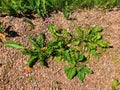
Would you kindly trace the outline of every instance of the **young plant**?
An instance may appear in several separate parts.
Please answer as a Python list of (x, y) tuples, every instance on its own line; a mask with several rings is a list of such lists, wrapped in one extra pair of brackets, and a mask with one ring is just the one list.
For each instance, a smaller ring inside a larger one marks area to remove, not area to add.
[[(97, 49), (100, 48), (107, 48), (108, 46), (108, 42), (104, 42), (102, 39), (102, 34), (101, 36), (102, 28), (96, 26), (89, 28), (86, 30), (84, 30), (79, 27), (76, 30), (77, 34), (72, 34), (68, 32), (66, 31), (68, 30), (60, 30), (62, 31), (57, 30), (56, 32), (55, 27), (54, 25), (50, 25), (49, 27), (49, 31), (53, 34), (52, 35), (55, 39), (56, 44), (55, 44), (57, 48), (54, 49), (55, 54), (57, 61), (59, 61), (63, 60), (67, 62), (68, 63), (68, 67), (67, 65), (64, 70), (65, 70), (66, 76), (70, 79), (74, 78), (76, 76), (83, 82), (84, 79), (86, 74), (91, 74), (93, 73), (92, 70), (91, 70), (85, 65), (81, 63), (85, 61), (88, 59), (91, 59), (86, 56), (91, 54), (96, 57), (99, 57), (100, 55), (101, 54), (97, 53)], [(58, 46), (60, 47), (57, 47)]]
[(76, 76), (79, 80), (83, 82), (86, 75), (87, 74), (91, 74), (94, 72), (86, 66), (83, 62), (84, 62), (88, 59), (90, 59), (91, 58), (87, 58), (86, 51), (87, 53), (88, 54), (93, 53), (91, 54), (97, 57), (98, 57), (97, 48), (99, 47), (103, 48), (107, 48), (108, 46), (107, 42), (105, 42), (102, 40), (102, 36), (100, 32), (102, 31), (102, 29), (98, 27), (93, 27), (86, 30), (82, 30), (81, 28), (77, 28), (76, 30), (77, 34), (72, 34), (66, 30), (65, 29), (61, 30), (56, 30), (54, 25), (50, 25), (48, 28), (51, 33), (53, 37), (53, 40), (48, 41), (50, 42), (45, 42), (44, 39), (43, 34), (39, 34), (41, 35), (36, 39), (32, 38), (30, 38), (30, 42), (33, 46), (33, 48), (29, 49), (28, 49), (25, 47), (20, 45), (13, 42), (5, 42), (5, 45), (8, 46), (19, 49), (20, 49), (24, 50), (21, 52), (25, 55), (30, 55), (30, 57), (27, 62), (27, 64), (30, 68), (31, 67), (36, 63), (34, 62), (38, 61), (42, 64), (40, 65), (46, 65), (46, 61), (45, 60), (50, 57), (55, 57), (57, 62), (62, 61), (62, 60), (66, 62), (67, 64), (67, 65), (64, 69), (67, 77), (69, 78), (67, 79), (72, 79)]
[(72, 34), (68, 32), (66, 31), (68, 30), (57, 31), (56, 32), (55, 27), (54, 25), (50, 25), (49, 28), (49, 29), (52, 34), (54, 38), (55, 36), (55, 43), (57, 44), (51, 45), (54, 46), (54, 45), (57, 47), (55, 48), (54, 49), (54, 56), (56, 56), (56, 60), (59, 61), (63, 60), (67, 62), (69, 64), (65, 67), (64, 71), (65, 70), (66, 75), (68, 78), (69, 79), (73, 79), (76, 75), (79, 79), (79, 80), (83, 82), (84, 79), (86, 74), (91, 74), (93, 73), (92, 70), (89, 69), (86, 65), (82, 65), (82, 61), (83, 63), (86, 59), (86, 55), (85, 57), (84, 53), (81, 52), (80, 49), (75, 46), (79, 46), (80, 40), (78, 39), (72, 38), (75, 36), (72, 36)]
[[(28, 67), (32, 67), (35, 63), (37, 61), (39, 61), (41, 65), (47, 66), (46, 63), (45, 59), (47, 59), (50, 55), (51, 53), (50, 52), (45, 45), (44, 40), (43, 34), (39, 34), (41, 35), (36, 39), (32, 38), (30, 38), (29, 42), (30, 40), (30, 42), (33, 46), (33, 48), (29, 49), (24, 46), (18, 44), (10, 41), (5, 42), (5, 45), (13, 48), (22, 49), (22, 53), (25, 55), (30, 55), (30, 57), (27, 62)], [(49, 51), (49, 55), (48, 53)]]

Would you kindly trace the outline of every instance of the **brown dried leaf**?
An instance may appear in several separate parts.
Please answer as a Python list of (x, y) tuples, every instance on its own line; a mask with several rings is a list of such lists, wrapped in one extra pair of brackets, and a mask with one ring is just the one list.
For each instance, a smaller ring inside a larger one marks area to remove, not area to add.
[(0, 38), (2, 42), (5, 42), (6, 40), (6, 36), (4, 34), (0, 33)]

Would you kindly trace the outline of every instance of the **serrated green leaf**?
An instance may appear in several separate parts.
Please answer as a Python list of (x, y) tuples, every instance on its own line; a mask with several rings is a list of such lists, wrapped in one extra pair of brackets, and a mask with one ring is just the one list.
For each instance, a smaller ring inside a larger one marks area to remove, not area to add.
[(103, 36), (99, 33), (97, 33), (90, 39), (94, 42), (95, 42), (101, 39), (102, 37)]
[(94, 72), (86, 66), (82, 66), (82, 68), (81, 68), (84, 73), (88, 74), (92, 74)]
[(89, 43), (88, 45), (88, 49), (89, 51), (93, 50), (97, 50), (97, 46), (93, 44)]
[(100, 54), (97, 53), (96, 50), (92, 50), (90, 51), (92, 55), (98, 58), (100, 57)]
[(51, 56), (54, 50), (53, 49), (49, 47), (49, 48), (46, 49), (45, 52), (48, 56), (48, 57)]
[(71, 61), (71, 56), (70, 58), (69, 50), (65, 50), (67, 51), (64, 51), (64, 59), (69, 62)]
[(65, 50), (67, 51), (64, 51), (64, 59), (68, 62), (74, 65), (76, 65), (76, 61), (72, 58), (71, 57), (69, 50)]
[(83, 82), (84, 79), (86, 74), (92, 74), (93, 72), (93, 71), (89, 69), (89, 68), (84, 65), (82, 65), (82, 66), (77, 68), (77, 74), (78, 72), (77, 76), (79, 80)]
[(57, 56), (56, 59), (57, 62), (60, 62), (62, 60), (62, 56)]
[(100, 40), (98, 41), (97, 42), (97, 43), (100, 47), (105, 48), (109, 47), (108, 46), (108, 43), (106, 42), (102, 42), (104, 41)]
[(96, 36), (96, 41), (101, 39), (102, 37), (103, 36), (99, 33), (97, 33)]
[(76, 30), (77, 33), (80, 38), (83, 39), (84, 37), (84, 32), (79, 26)]
[(79, 54), (78, 59), (79, 62), (83, 61), (85, 58), (86, 57), (82, 54)]
[(16, 43), (17, 42), (10, 41), (6, 41), (4, 44), (9, 47), (15, 48), (18, 49), (24, 49), (25, 47), (21, 45)]
[(79, 72), (77, 75), (78, 79), (83, 82), (84, 78), (85, 78), (85, 73), (83, 72)]
[(67, 79), (73, 79), (73, 78), (76, 74), (77, 73), (77, 69), (75, 68), (73, 68), (69, 66), (66, 66), (68, 67), (64, 67), (66, 68), (64, 69), (67, 77), (69, 78)]

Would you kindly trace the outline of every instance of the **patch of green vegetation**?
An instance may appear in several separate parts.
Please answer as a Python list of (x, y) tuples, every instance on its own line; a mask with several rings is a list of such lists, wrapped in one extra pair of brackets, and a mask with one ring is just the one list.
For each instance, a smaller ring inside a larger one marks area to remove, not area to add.
[(119, 83), (118, 79), (114, 79), (113, 83), (112, 84), (112, 90), (117, 90), (116, 87), (120, 85), (120, 81)]
[(35, 78), (31, 77), (27, 80), (30, 82), (35, 82)]
[(32, 13), (36, 13), (41, 16), (44, 17), (50, 16), (49, 15), (50, 13), (54, 11), (61, 11), (63, 12), (65, 17), (68, 19), (68, 18), (73, 10), (79, 8), (105, 8), (120, 7), (120, 1), (118, 0), (1, 0), (0, 3), (0, 12), (6, 12), (10, 14), (10, 15), (19, 16), (20, 14), (24, 16), (25, 16)]
[(87, 74), (91, 74), (94, 72), (86, 66), (83, 62), (90, 59), (90, 56), (94, 56), (98, 58), (100, 57), (100, 53), (98, 52), (98, 48), (108, 48), (108, 42), (102, 41), (103, 37), (101, 33), (102, 32), (102, 28), (100, 27), (94, 26), (84, 30), (81, 28), (80, 27), (76, 28), (76, 34), (73, 34), (64, 29), (62, 30), (56, 30), (54, 25), (50, 25), (48, 28), (51, 33), (54, 39), (47, 42), (45, 42), (44, 35), (41, 33), (39, 37), (37, 39), (33, 38), (30, 38), (30, 43), (34, 46), (30, 49), (29, 49), (26, 47), (10, 41), (5, 42), (5, 45), (13, 48), (22, 49), (22, 53), (25, 55), (29, 55), (30, 57), (27, 62), (27, 64), (30, 68), (31, 67), (35, 64), (35, 62), (39, 61), (41, 65), (46, 66), (47, 66), (46, 59), (50, 58), (51, 57), (56, 57), (56, 60), (57, 62), (64, 61), (68, 64), (67, 65), (64, 69), (67, 77), (69, 78), (67, 79), (72, 79), (76, 76), (79, 80), (83, 82), (86, 75)]

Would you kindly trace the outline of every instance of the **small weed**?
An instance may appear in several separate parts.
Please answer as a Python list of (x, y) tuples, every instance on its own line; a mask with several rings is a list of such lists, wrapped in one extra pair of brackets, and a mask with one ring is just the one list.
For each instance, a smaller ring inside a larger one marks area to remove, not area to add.
[(56, 57), (56, 61), (59, 62), (62, 60), (66, 62), (67, 62), (67, 66), (64, 69), (65, 72), (68, 79), (72, 79), (76, 76), (79, 80), (83, 82), (86, 75), (87, 74), (91, 74), (94, 72), (86, 66), (83, 62), (90, 59), (90, 55), (94, 56), (98, 58), (100, 57), (100, 53), (98, 53), (98, 48), (108, 48), (108, 45), (109, 43), (102, 40), (103, 36), (101, 35), (102, 29), (102, 28), (96, 26), (88, 28), (89, 29), (84, 30), (79, 27), (76, 30), (77, 33), (75, 34), (73, 34), (64, 29), (60, 31), (61, 30), (56, 30), (54, 25), (50, 25), (48, 28), (51, 33), (53, 37), (53, 40), (49, 41), (50, 42), (45, 42), (44, 37), (45, 36), (41, 33), (39, 37), (37, 39), (31, 38), (29, 39), (30, 43), (34, 46), (30, 49), (28, 49), (24, 46), (18, 44), (14, 42), (10, 42), (10, 41), (5, 42), (5, 45), (11, 47), (24, 50), (21, 52), (25, 55), (29, 55), (30, 57), (27, 62), (27, 64), (30, 68), (31, 67), (36, 63), (34, 62), (39, 61), (41, 65), (46, 66), (47, 66), (46, 59), (48, 59), (50, 57)]
[(31, 77), (27, 80), (30, 82), (35, 82), (35, 78)]

